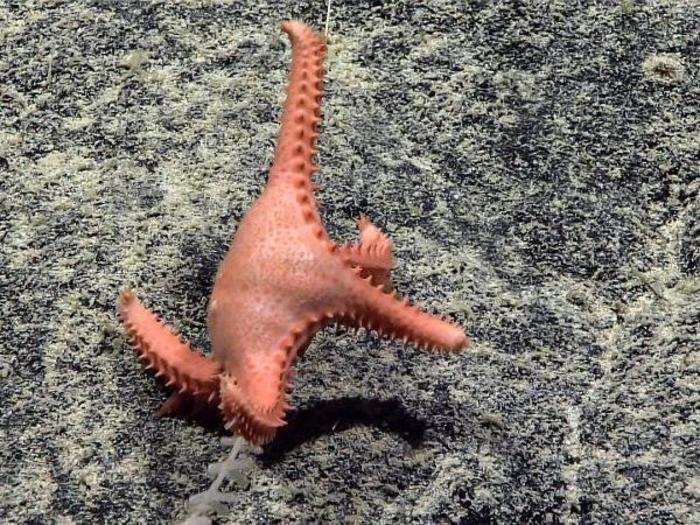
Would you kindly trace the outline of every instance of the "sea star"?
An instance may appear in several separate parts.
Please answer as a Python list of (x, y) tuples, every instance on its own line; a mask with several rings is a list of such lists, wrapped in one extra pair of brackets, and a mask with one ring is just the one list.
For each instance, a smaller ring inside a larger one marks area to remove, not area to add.
[(174, 412), (187, 396), (218, 406), (227, 427), (258, 446), (272, 440), (288, 409), (287, 392), (291, 387), (292, 364), (304, 353), (314, 333), (330, 321), (369, 329), (428, 348), (453, 351), (467, 346), (469, 341), (461, 328), (409, 305), (389, 290), (389, 274), (393, 265), (390, 239), (363, 216), (359, 221), (360, 242), (341, 246), (331, 241), (321, 223), (313, 192), (312, 175), (317, 168), (312, 162), (321, 98), (325, 42), (310, 28), (301, 22), (289, 21), (282, 24), (292, 43), (292, 62), (278, 143), (266, 188), (242, 221), (217, 275), (208, 307), (208, 322), (212, 347), (211, 358), (193, 350), (127, 291), (120, 294), (119, 311), (140, 359), (177, 390), (161, 409), (160, 414)]

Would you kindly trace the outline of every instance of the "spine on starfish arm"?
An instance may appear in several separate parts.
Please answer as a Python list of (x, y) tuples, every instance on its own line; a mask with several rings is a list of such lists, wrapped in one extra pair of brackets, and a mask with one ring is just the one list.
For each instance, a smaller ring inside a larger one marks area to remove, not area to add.
[(313, 30), (305, 24), (295, 21), (290, 21), (282, 23), (282, 28), (289, 36), (292, 46), (292, 61), (287, 92), (287, 96), (282, 115), (280, 132), (276, 149), (273, 165), (270, 171), (270, 181), (282, 177), (291, 177), (301, 175), (310, 178), (317, 168), (313, 163), (317, 133), (316, 127), (320, 120), (320, 104), (323, 86), (323, 62), (326, 51), (325, 41)]

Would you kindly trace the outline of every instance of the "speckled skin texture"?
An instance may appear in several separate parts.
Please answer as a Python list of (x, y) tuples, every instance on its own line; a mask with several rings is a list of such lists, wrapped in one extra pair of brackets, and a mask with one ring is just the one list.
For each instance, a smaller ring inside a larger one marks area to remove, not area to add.
[[(226, 523), (342, 521), (432, 523), (488, 521), (503, 523), (694, 523), (700, 496), (697, 412), (700, 334), (700, 209), (698, 177), (698, 8), (690, 1), (348, 2), (332, 0), (315, 196), (332, 239), (356, 240), (356, 218), (364, 213), (394, 241), (393, 288), (433, 311), (444, 312), (470, 330), (472, 350), (442, 358), (390, 340), (329, 327), (315, 337), (299, 367), (286, 425), (254, 461), (245, 483), (225, 487), (235, 501), (216, 521)], [(243, 216), (263, 190), (274, 156), (291, 54), (287, 37), (277, 29), (281, 20), (300, 19), (319, 29), (326, 24), (324, 2), (181, 1), (0, 2), (0, 444), (0, 521), (11, 523), (171, 523), (184, 513), (186, 499), (209, 485), (206, 467), (227, 455), (216, 430), (185, 419), (152, 417), (170, 391), (141, 369), (115, 318), (114, 296), (126, 283), (198, 348), (210, 354), (206, 309), (218, 267)]]

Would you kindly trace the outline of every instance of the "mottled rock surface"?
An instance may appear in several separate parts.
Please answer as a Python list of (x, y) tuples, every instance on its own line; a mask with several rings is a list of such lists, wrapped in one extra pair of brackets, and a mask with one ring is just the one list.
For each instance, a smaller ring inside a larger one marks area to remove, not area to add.
[[(461, 322), (475, 339), (471, 350), (454, 357), (436, 356), (367, 335), (327, 328), (312, 344), (300, 369), (289, 426), (252, 464), (246, 478), (226, 486), (234, 502), (211, 517), (219, 522), (324, 521), (391, 522), (690, 522), (699, 520), (700, 288), (700, 74), (700, 10), (695, 2), (412, 2), (332, 2), (318, 196), (330, 234), (341, 240), (355, 237), (354, 219), (364, 212), (394, 238), (398, 265), (393, 278), (398, 291)], [(4, 523), (172, 522), (186, 517), (186, 498), (208, 487), (207, 466), (226, 457), (221, 431), (189, 420), (152, 417), (167, 391), (140, 368), (117, 323), (115, 304), (118, 291), (126, 285), (206, 352), (205, 306), (214, 274), (238, 221), (263, 186), (276, 139), (290, 48), (278, 24), (289, 17), (324, 27), (325, 2), (116, 2), (2, 2), (0, 9), (0, 519)]]

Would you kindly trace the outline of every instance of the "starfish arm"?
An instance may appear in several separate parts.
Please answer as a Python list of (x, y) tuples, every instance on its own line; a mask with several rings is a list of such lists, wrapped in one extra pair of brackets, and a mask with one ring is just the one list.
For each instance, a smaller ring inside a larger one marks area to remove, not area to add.
[(222, 374), (220, 400), (219, 407), (227, 429), (234, 431), (256, 445), (262, 445), (273, 439), (279, 427), (285, 425), (284, 415), (291, 408), (288, 402), (288, 394), (293, 387), (294, 371), (291, 366), (306, 350), (314, 332), (327, 322), (326, 316), (311, 315), (301, 319), (286, 330), (286, 334), (267, 351), (259, 352), (246, 357), (246, 375), (238, 377), (230, 374)]
[(182, 342), (179, 337), (159, 321), (157, 317), (140, 303), (133, 293), (126, 291), (119, 296), (119, 313), (128, 334), (132, 339), (134, 347), (140, 359), (147, 364), (146, 369), (155, 369), (156, 377), (164, 376), (167, 380), (166, 386), (170, 386), (180, 392), (195, 395), (212, 401), (216, 396), (218, 388), (220, 367), (217, 362), (191, 350), (188, 344)]
[(394, 266), (392, 251), (392, 244), (390, 238), (378, 228), (365, 216), (361, 216), (358, 220), (358, 227), (360, 231), (360, 243), (349, 243), (338, 247), (338, 253), (348, 264), (354, 267), (360, 267), (362, 270), (360, 275), (363, 277), (372, 276), (372, 283), (384, 285), (385, 289), (389, 288), (390, 273)]
[(292, 44), (292, 61), (286, 99), (281, 120), (281, 125), (273, 165), (270, 171), (270, 182), (279, 179), (293, 178), (302, 175), (308, 179), (318, 168), (312, 162), (315, 151), (315, 144), (317, 136), (316, 126), (320, 119), (320, 102), (322, 94), (323, 72), (323, 62), (326, 50), (326, 43), (317, 33), (303, 23), (292, 21), (282, 23), (282, 29), (288, 34)]
[(363, 327), (376, 330), (379, 334), (413, 343), (420, 347), (436, 350), (454, 351), (467, 347), (469, 343), (469, 339), (461, 328), (453, 324), (410, 305), (408, 299), (399, 300), (394, 293), (384, 291), (381, 285), (373, 286), (370, 277), (362, 278), (359, 270), (354, 268), (354, 275), (348, 275), (343, 292), (344, 304), (333, 317), (341, 323), (356, 327)]
[[(271, 441), (277, 432), (277, 428), (286, 424), (279, 413), (283, 410), (276, 410), (270, 413), (261, 412), (252, 406), (246, 393), (241, 387), (236, 379), (224, 373), (221, 379), (220, 408), (226, 429), (236, 432), (254, 445), (263, 445)], [(285, 412), (288, 407), (285, 402)]]

